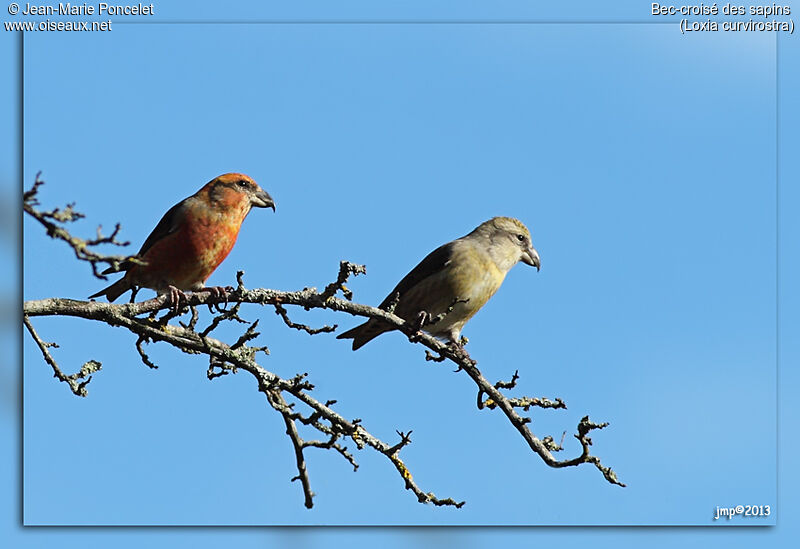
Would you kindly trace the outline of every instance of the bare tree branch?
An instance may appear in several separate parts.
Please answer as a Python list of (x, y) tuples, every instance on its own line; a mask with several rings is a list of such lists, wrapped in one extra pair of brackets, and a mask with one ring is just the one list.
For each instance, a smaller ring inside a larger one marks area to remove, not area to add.
[[(330, 296), (326, 298), (313, 287), (295, 292), (285, 292), (271, 289), (235, 290), (228, 299), (242, 303), (296, 305), (309, 309), (318, 308), (344, 312), (358, 316), (379, 319), (406, 334), (410, 339), (454, 363), (474, 381), (480, 393), (489, 396), (481, 407), (500, 408), (530, 447), (549, 466), (559, 468), (588, 463), (594, 464), (609, 482), (623, 486), (611, 469), (602, 465), (599, 459), (589, 453), (586, 432), (580, 432), (576, 435), (584, 450), (580, 456), (566, 460), (558, 460), (526, 425), (530, 420), (521, 416), (514, 410), (517, 406), (527, 410), (530, 406), (553, 408), (567, 408), (561, 400), (525, 398), (513, 400), (506, 397), (480, 373), (474, 361), (463, 347), (446, 344), (416, 329), (415, 323), (407, 323), (402, 319), (384, 310)], [(119, 305), (55, 298), (25, 302), (24, 313), (29, 316), (55, 315), (72, 316), (101, 321), (127, 328), (136, 333), (149, 335), (154, 340), (166, 340), (164, 332), (142, 324), (135, 316), (167, 308), (167, 297), (162, 296), (143, 302)], [(203, 352), (202, 345), (191, 341), (191, 332), (182, 327), (174, 327), (170, 330), (172, 338), (169, 343)], [(219, 303), (222, 299), (206, 293), (189, 294), (187, 304), (194, 306), (211, 303)], [(586, 425), (594, 426), (588, 430), (604, 428), (606, 424), (594, 424), (587, 421)]]
[[(90, 374), (101, 368), (96, 361), (87, 362), (78, 373), (68, 376), (61, 372), (47, 349), (53, 345), (43, 342), (33, 328), (30, 318), (42, 316), (67, 316), (92, 320), (128, 330), (137, 336), (135, 347), (144, 364), (152, 368), (156, 367), (143, 350), (142, 343), (164, 342), (186, 353), (207, 355), (209, 361), (206, 376), (211, 380), (243, 369), (253, 376), (271, 408), (281, 414), (294, 450), (298, 474), (291, 480), (299, 480), (303, 490), (305, 507), (313, 507), (313, 496), (304, 451), (309, 448), (335, 450), (357, 470), (358, 464), (342, 442), (349, 438), (359, 450), (369, 446), (389, 459), (403, 479), (406, 488), (414, 493), (420, 502), (460, 508), (464, 503), (448, 498), (440, 499), (419, 487), (398, 453), (411, 442), (410, 434), (397, 431), (400, 441), (391, 445), (369, 433), (358, 419), (348, 420), (332, 410), (333, 399), (323, 403), (309, 395), (314, 388), (304, 373), (285, 380), (256, 362), (257, 352), (270, 353), (266, 347), (248, 345), (258, 337), (258, 320), (251, 322), (239, 316), (243, 303), (272, 306), (287, 326), (313, 335), (335, 331), (337, 325), (314, 328), (294, 322), (289, 318), (286, 306), (298, 306), (306, 310), (323, 309), (379, 320), (406, 335), (410, 341), (425, 346), (426, 360), (437, 362), (448, 360), (456, 365), (456, 372), (464, 371), (477, 386), (477, 405), (479, 409), (500, 409), (531, 449), (550, 467), (563, 468), (591, 462), (609, 482), (624, 487), (613, 471), (590, 453), (590, 431), (606, 428), (607, 423), (594, 423), (586, 416), (579, 422), (575, 436), (581, 447), (581, 454), (569, 459), (557, 460), (552, 453), (563, 450), (562, 443), (556, 444), (550, 435), (540, 439), (529, 429), (530, 418), (519, 415), (517, 408), (528, 412), (531, 407), (565, 409), (566, 405), (560, 398), (506, 397), (501, 391), (515, 389), (519, 375), (516, 371), (510, 381), (492, 384), (482, 375), (462, 344), (446, 344), (421, 331), (426, 322), (438, 322), (441, 316), (431, 319), (425, 314), (409, 323), (394, 314), (392, 305), (386, 310), (352, 302), (353, 294), (345, 285), (350, 276), (366, 273), (364, 266), (341, 261), (336, 280), (319, 292), (315, 287), (292, 292), (269, 289), (245, 289), (241, 270), (237, 275), (237, 288), (230, 288), (222, 295), (208, 292), (190, 293), (177, 310), (170, 310), (167, 295), (136, 303), (115, 304), (57, 298), (26, 301), (23, 307), (24, 323), (57, 378), (67, 383), (76, 395), (85, 396)], [(107, 257), (85, 250), (96, 242), (75, 239), (59, 224), (75, 218), (70, 206), (67, 214), (58, 210), (43, 213), (36, 210), (36, 192), (41, 183), (38, 177), (34, 187), (25, 193), (25, 210), (47, 228), (48, 234), (67, 242), (74, 250), (78, 259), (90, 262), (95, 273), (98, 261), (114, 265), (129, 258)], [(247, 328), (231, 346), (211, 335), (224, 322), (246, 324)], [(197, 329), (199, 305), (207, 305), (213, 316), (205, 328)], [(298, 425), (313, 429), (324, 436), (322, 440), (303, 440)], [(170, 322), (190, 310), (190, 322)], [(302, 413), (294, 410), (297, 403), (308, 410)], [(116, 232), (103, 243), (115, 243)], [(230, 309), (222, 309), (230, 303), (235, 303)], [(335, 297), (340, 291), (345, 299)]]
[(280, 316), (286, 325), (291, 328), (305, 332), (311, 335), (315, 335), (321, 333), (330, 333), (335, 331), (338, 326), (337, 323), (331, 326), (325, 325), (319, 328), (311, 328), (304, 324), (296, 323), (290, 320), (287, 310), (279, 303), (275, 303), (274, 305), (276, 313)]
[(102, 369), (101, 363), (94, 360), (90, 360), (83, 364), (79, 371), (75, 374), (69, 375), (64, 374), (59, 367), (47, 348), (53, 347), (57, 348), (58, 344), (51, 342), (45, 342), (40, 338), (30, 322), (28, 315), (23, 315), (23, 323), (42, 353), (45, 360), (52, 368), (54, 372), (54, 376), (61, 381), (67, 383), (72, 391), (77, 396), (86, 397), (88, 394), (86, 387), (93, 377), (90, 375)]
[(38, 172), (32, 187), (23, 193), (23, 210), (30, 215), (45, 227), (48, 236), (66, 242), (73, 250), (77, 259), (84, 261), (88, 261), (91, 265), (94, 276), (103, 280), (108, 280), (98, 269), (98, 263), (106, 263), (116, 271), (123, 262), (142, 262), (137, 256), (110, 256), (97, 253), (89, 249), (102, 244), (111, 244), (117, 246), (127, 246), (130, 242), (122, 242), (115, 240), (121, 229), (119, 222), (110, 236), (103, 236), (99, 225), (95, 238), (86, 240), (73, 236), (59, 224), (77, 221), (85, 216), (74, 209), (75, 203), (69, 204), (62, 210), (58, 208), (48, 211), (41, 211), (35, 208), (39, 203), (37, 197), (39, 187), (45, 183), (40, 178), (42, 172)]
[[(368, 446), (385, 455), (400, 473), (407, 489), (411, 490), (420, 502), (461, 507), (462, 503), (449, 498), (439, 499), (432, 493), (425, 493), (416, 483), (394, 447), (382, 441), (367, 431), (359, 421), (350, 421), (336, 413), (327, 405), (316, 400), (307, 393), (314, 387), (301, 376), (286, 380), (260, 366), (253, 357), (260, 348), (244, 345), (234, 348), (201, 332), (197, 332), (181, 325), (154, 323), (148, 318), (137, 317), (169, 308), (163, 296), (145, 302), (119, 305), (57, 298), (29, 301), (24, 304), (25, 315), (32, 317), (58, 315), (95, 320), (127, 329), (143, 340), (163, 341), (187, 353), (200, 353), (208, 355), (213, 362), (206, 373), (210, 379), (223, 375), (222, 371), (234, 373), (239, 369), (246, 371), (255, 377), (261, 391), (266, 393), (271, 406), (283, 415), (284, 420), (298, 421), (311, 426), (328, 435), (335, 434), (349, 438), (361, 449)], [(292, 293), (280, 292), (272, 294), (273, 302), (265, 298), (262, 290), (254, 290), (237, 293), (233, 299), (239, 300), (239, 295), (249, 296), (256, 303), (274, 304), (274, 299), (296, 301), (301, 296), (320, 296), (314, 288)], [(303, 440), (287, 426), (298, 459), (299, 478), (303, 486), (307, 506), (312, 497), (302, 456)], [(285, 415), (286, 410), (275, 394), (287, 393), (310, 408), (312, 412), (311, 416)], [(188, 304), (196, 306), (222, 299), (205, 293), (188, 295)], [(346, 449), (333, 446), (341, 454), (347, 458)], [(350, 305), (355, 305), (337, 298), (327, 298)], [(317, 443), (306, 447), (323, 447)]]

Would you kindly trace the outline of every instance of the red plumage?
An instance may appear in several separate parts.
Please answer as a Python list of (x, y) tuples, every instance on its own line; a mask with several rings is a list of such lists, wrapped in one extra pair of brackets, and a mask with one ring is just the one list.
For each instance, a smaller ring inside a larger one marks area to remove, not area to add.
[[(89, 298), (93, 298), (105, 295), (109, 301), (114, 301), (123, 293), (135, 287), (151, 288), (160, 294), (170, 293), (174, 298), (185, 290), (199, 291), (205, 289), (205, 281), (227, 256), (234, 246), (242, 223), (252, 207), (275, 208), (273, 199), (249, 177), (238, 173), (228, 173), (214, 179), (202, 187), (198, 192), (175, 205), (166, 213), (146, 240), (137, 255), (145, 264), (129, 262), (123, 263), (118, 270), (127, 272), (123, 278)], [(109, 268), (103, 274), (117, 272)]]

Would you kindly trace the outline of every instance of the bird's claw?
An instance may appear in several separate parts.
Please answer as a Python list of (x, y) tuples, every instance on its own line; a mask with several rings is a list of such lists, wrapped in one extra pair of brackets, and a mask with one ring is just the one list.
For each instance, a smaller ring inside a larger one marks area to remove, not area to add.
[(170, 285), (167, 290), (167, 302), (172, 310), (176, 315), (180, 313), (181, 307), (181, 299), (185, 302), (188, 301), (186, 294), (182, 291), (174, 286)]
[(450, 340), (447, 342), (447, 346), (451, 348), (452, 350), (457, 351), (462, 350), (463, 346), (460, 341)]
[(204, 288), (209, 291), (212, 296), (216, 298), (223, 298), (227, 304), (228, 294), (228, 287), (216, 286)]
[(414, 331), (411, 335), (408, 336), (410, 342), (415, 343), (419, 341), (423, 334), (422, 329), (425, 324), (430, 316), (426, 311), (419, 311), (416, 318), (411, 325)]
[[(221, 307), (217, 304), (216, 306), (218, 310), (225, 310), (229, 302), (229, 294), (235, 291), (234, 287), (228, 286), (225, 287), (221, 286), (205, 287), (204, 290), (208, 291), (212, 297), (217, 298), (223, 298), (224, 307)], [(211, 304), (209, 304), (209, 309), (211, 309)]]

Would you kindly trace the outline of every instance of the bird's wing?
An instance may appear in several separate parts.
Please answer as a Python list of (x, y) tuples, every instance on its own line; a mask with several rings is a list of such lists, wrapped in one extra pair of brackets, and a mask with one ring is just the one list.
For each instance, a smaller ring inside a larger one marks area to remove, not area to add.
[(378, 307), (383, 309), (388, 307), (398, 293), (402, 296), (419, 283), (431, 276), (443, 270), (452, 259), (455, 241), (443, 245), (433, 251), (429, 254), (400, 281)]
[(167, 211), (145, 241), (138, 253), (141, 258), (154, 244), (170, 234), (176, 232), (184, 218), (187, 204), (188, 198), (175, 205)]
[[(175, 205), (167, 211), (145, 241), (137, 255), (141, 258), (154, 244), (168, 235), (174, 233), (179, 227), (185, 215), (186, 204), (189, 198), (187, 198)], [(109, 267), (100, 274), (110, 274), (116, 272), (127, 271), (135, 264), (129, 261), (125, 261), (119, 264), (119, 268)]]

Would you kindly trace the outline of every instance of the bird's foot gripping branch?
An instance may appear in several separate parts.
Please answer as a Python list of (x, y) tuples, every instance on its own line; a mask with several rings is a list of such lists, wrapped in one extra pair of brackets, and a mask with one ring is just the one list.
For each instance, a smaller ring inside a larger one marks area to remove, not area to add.
[[(514, 389), (519, 376), (516, 371), (510, 382), (489, 383), (462, 345), (443, 342), (421, 331), (416, 322), (406, 322), (392, 311), (352, 302), (353, 294), (345, 285), (351, 276), (365, 273), (365, 267), (342, 261), (336, 280), (319, 291), (313, 287), (294, 292), (245, 288), (242, 271), (237, 274), (237, 286), (225, 292), (203, 291), (188, 293), (177, 309), (166, 295), (145, 301), (117, 304), (59, 298), (25, 301), (23, 307), (23, 322), (56, 377), (68, 384), (75, 395), (86, 396), (91, 376), (102, 369), (99, 362), (90, 359), (74, 374), (64, 374), (50, 351), (55, 344), (44, 341), (33, 327), (32, 318), (43, 316), (67, 316), (92, 320), (117, 329), (127, 330), (136, 336), (134, 346), (142, 362), (150, 368), (158, 367), (144, 351), (144, 344), (162, 342), (186, 353), (205, 355), (204, 368), (209, 381), (242, 371), (253, 376), (269, 407), (281, 415), (296, 460), (297, 474), (292, 480), (301, 482), (305, 507), (313, 507), (313, 493), (304, 453), (310, 448), (331, 450), (357, 469), (355, 456), (345, 444), (351, 443), (359, 450), (370, 448), (386, 457), (401, 477), (405, 486), (420, 502), (460, 508), (465, 502), (437, 496), (421, 489), (398, 454), (411, 442), (410, 432), (397, 431), (400, 440), (394, 443), (385, 442), (367, 430), (362, 420), (345, 418), (334, 410), (335, 399), (318, 400), (312, 396), (314, 388), (306, 372), (290, 378), (282, 378), (261, 365), (257, 359), (270, 353), (266, 346), (252, 344), (260, 335), (257, 330), (259, 319), (251, 322), (240, 315), (244, 303), (271, 307), (287, 327), (315, 335), (336, 331), (336, 324), (313, 327), (291, 320), (288, 308), (293, 306), (344, 313), (380, 322), (405, 334), (411, 342), (424, 346), (428, 360), (453, 362), (457, 372), (464, 371), (478, 387), (477, 408), (492, 410), (499, 408), (533, 452), (551, 467), (560, 468), (590, 463), (600, 471), (608, 482), (622, 486), (615, 473), (590, 452), (591, 440), (587, 434), (608, 424), (593, 423), (586, 416), (579, 422), (575, 436), (580, 444), (580, 453), (574, 458), (559, 460), (552, 454), (564, 449), (549, 436), (538, 438), (530, 428), (530, 418), (519, 414), (534, 408), (565, 409), (562, 399), (507, 397), (501, 392)], [(42, 181), (37, 177), (35, 184), (24, 196), (24, 211), (43, 225), (48, 235), (67, 243), (75, 252), (76, 258), (90, 263), (95, 277), (104, 278), (96, 264), (116, 265), (137, 260), (136, 256), (105, 256), (93, 250), (99, 244), (122, 244), (115, 240), (119, 228), (111, 236), (85, 240), (72, 236), (64, 226), (80, 216), (70, 205), (66, 210), (39, 211), (36, 196)], [(214, 337), (215, 330), (224, 323), (242, 324), (244, 330), (235, 341), (229, 343)], [(198, 305), (208, 305), (210, 318), (202, 319)]]

